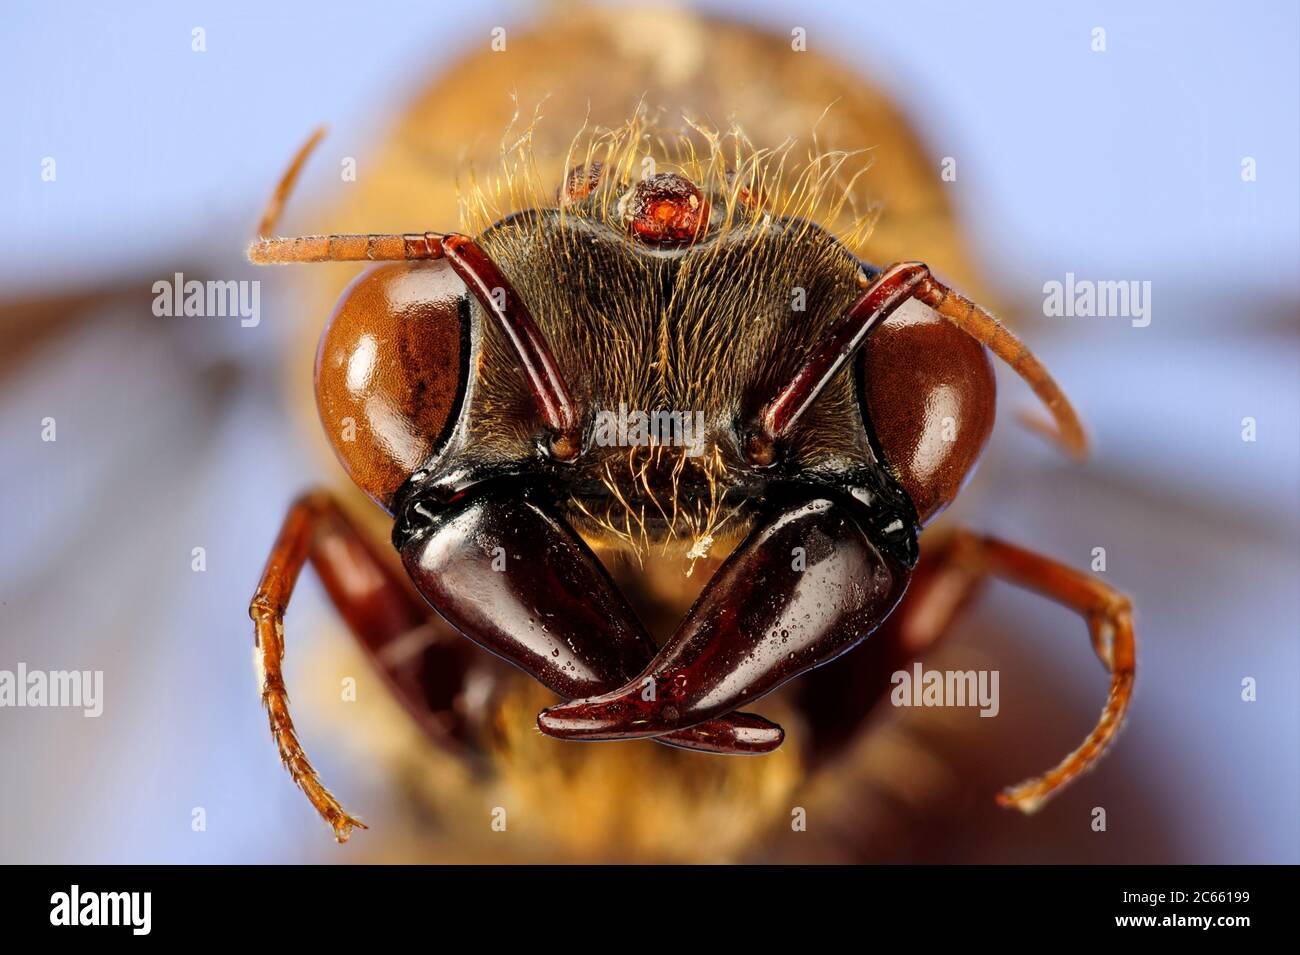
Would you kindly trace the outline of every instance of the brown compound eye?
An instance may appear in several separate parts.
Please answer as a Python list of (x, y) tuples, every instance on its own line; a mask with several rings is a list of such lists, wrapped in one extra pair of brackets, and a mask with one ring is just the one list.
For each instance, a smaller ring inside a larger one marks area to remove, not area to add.
[(996, 381), (987, 351), (977, 341), (929, 309), (898, 311), (873, 331), (859, 357), (858, 372), (864, 418), (890, 468), (915, 506), (922, 526), (934, 519), (955, 497), (975, 467), (991, 432), (995, 419)]
[(599, 160), (588, 164), (581, 164), (574, 167), (568, 172), (564, 182), (558, 191), (557, 199), (562, 206), (580, 202), (588, 197), (599, 186), (604, 166)]
[(388, 264), (364, 273), (345, 291), (322, 334), (316, 362), (316, 396), (321, 421), (338, 458), (354, 482), (387, 509), (397, 488), (437, 450), (458, 419), (468, 379), (469, 308), (466, 287), (446, 262)]
[(631, 234), (647, 244), (670, 245), (687, 243), (698, 237), (707, 229), (710, 213), (709, 204), (700, 191), (691, 181), (676, 173), (660, 173), (640, 181), (624, 198), (621, 211), (623, 222)]

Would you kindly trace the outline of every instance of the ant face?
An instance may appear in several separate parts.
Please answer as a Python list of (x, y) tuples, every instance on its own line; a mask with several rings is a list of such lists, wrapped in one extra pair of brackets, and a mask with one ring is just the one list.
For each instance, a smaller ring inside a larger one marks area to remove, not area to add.
[(753, 467), (744, 454), (744, 438), (765, 399), (785, 382), (862, 291), (864, 272), (855, 258), (826, 232), (806, 221), (770, 219), (762, 223), (745, 207), (728, 212), (721, 197), (705, 195), (680, 175), (662, 174), (607, 196), (595, 191), (578, 203), (511, 216), (484, 232), (478, 242), (510, 278), (554, 354), (578, 408), (582, 453), (571, 463), (556, 467), (539, 460), (540, 422), (524, 381), (514, 370), (508, 340), (486, 327), (462, 444), (429, 469), (435, 475), (473, 466), (507, 471), (543, 469), (561, 483), (571, 518), (586, 529), (635, 547), (675, 539), (696, 550), (719, 530), (745, 531), (749, 503), (776, 477), (870, 469), (878, 465), (860, 411), (851, 375), (833, 382), (786, 446), (778, 469)]
[(519, 368), (513, 337), (488, 315), (447, 261), (383, 266), (362, 276), (344, 296), (322, 339), (316, 376), (322, 420), (351, 476), (386, 507), (403, 484), (446, 498), (492, 475), (532, 475), (549, 482), (566, 517), (590, 538), (634, 549), (675, 542), (694, 558), (746, 532), (771, 481), (810, 480), (871, 488), (872, 500), (891, 499), (906, 525), (926, 521), (951, 501), (974, 466), (992, 425), (993, 377), (982, 348), (949, 324), (927, 313), (887, 323), (863, 349), (854, 373), (829, 378), (769, 459), (755, 460), (747, 445), (766, 401), (798, 372), (869, 286), (869, 271), (829, 233), (803, 218), (772, 216), (728, 176), (724, 189), (702, 190), (678, 173), (661, 173), (629, 186), (578, 168), (567, 176), (558, 207), (514, 213), (485, 230), (478, 241), (485, 257), (511, 279), (486, 291), (492, 301), (524, 303), (571, 394), (576, 454), (561, 462), (550, 453), (548, 424)]
[[(412, 584), (451, 626), (569, 701), (542, 711), (537, 726), (551, 737), (586, 740), (644, 738), (711, 753), (766, 753), (782, 745), (781, 727), (737, 709), (855, 646), (889, 617), (912, 579), (921, 527), (952, 500), (975, 465), (993, 423), (994, 384), (985, 346), (1011, 364), (1049, 406), (1065, 447), (1081, 452), (1083, 433), (1068, 402), (1032, 354), (988, 313), (938, 282), (920, 262), (868, 267), (811, 218), (770, 207), (740, 176), (722, 175), (705, 187), (678, 173), (657, 173), (634, 182), (586, 164), (568, 173), (554, 205), (509, 214), (470, 236), (438, 233), (263, 239), (249, 253), (255, 262), (386, 260), (345, 292), (324, 333), (317, 360), (317, 398), (329, 437), (352, 478), (395, 517), (392, 539)], [(1092, 738), (1060, 768), (1006, 796), (1028, 810), (1094, 761), (1122, 717), (1132, 679), (1132, 635), (1124, 605), (1105, 603), (1060, 568), (990, 544), (986, 553), (1033, 585), (1089, 610), (1098, 654), (1112, 671), (1112, 701)], [(668, 641), (658, 649), (591, 548), (592, 541), (637, 549), (676, 542), (693, 561), (724, 540), (736, 542)], [(264, 696), (287, 762), (301, 767), (278, 670), (286, 567), (308, 554), (302, 528), (344, 525), (322, 500), (291, 517), (252, 608), (267, 676)], [(342, 839), (354, 824), (307, 770), (297, 776)], [(300, 155), (273, 202), (263, 228), (268, 230), (302, 160)]]

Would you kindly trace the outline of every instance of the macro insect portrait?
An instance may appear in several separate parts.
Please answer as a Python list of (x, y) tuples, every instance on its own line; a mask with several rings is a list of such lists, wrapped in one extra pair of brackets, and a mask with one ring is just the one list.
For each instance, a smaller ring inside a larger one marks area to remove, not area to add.
[[(4, 782), (0, 860), (21, 862), (744, 863), (1294, 863), (1300, 860), (1299, 682), (1300, 460), (1297, 16), (1287, 5), (1048, 9), (1021, 2), (998, 7), (587, 3), (378, 10), (293, 2), (271, 11), (244, 7), (85, 13), (86, 35), (59, 47), (57, 13), (25, 13), (8, 68), (56, 72), (17, 115), (5, 314), (6, 640), (0, 666), (0, 726), (18, 772)], [(1181, 878), (1115, 882), (1134, 898), (1079, 904), (1105, 920), (1152, 901), (1162, 918), (1239, 917), (1250, 900), (1157, 898), (1190, 889), (1247, 891), (1226, 873), (1195, 888)], [(109, 917), (98, 884), (69, 878), (52, 925)]]

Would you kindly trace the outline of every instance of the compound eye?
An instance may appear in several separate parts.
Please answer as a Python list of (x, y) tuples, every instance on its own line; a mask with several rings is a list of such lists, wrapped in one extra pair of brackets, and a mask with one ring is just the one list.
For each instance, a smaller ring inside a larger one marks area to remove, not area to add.
[(864, 421), (886, 463), (910, 498), (923, 525), (932, 520), (955, 498), (978, 461), (994, 424), (996, 384), (988, 354), (978, 342), (928, 309), (904, 306), (873, 331), (859, 357), (858, 370)]
[(701, 192), (690, 180), (676, 173), (660, 173), (638, 182), (620, 201), (620, 212), (623, 223), (630, 233), (643, 242), (653, 245), (678, 245), (691, 242), (707, 230), (710, 216), (710, 205)]
[(316, 396), (321, 421), (338, 458), (354, 482), (387, 509), (397, 488), (438, 450), (454, 428), (463, 405), (468, 376), (470, 312), (466, 288), (446, 262), (387, 264), (364, 273), (346, 290), (322, 334), (316, 362)]

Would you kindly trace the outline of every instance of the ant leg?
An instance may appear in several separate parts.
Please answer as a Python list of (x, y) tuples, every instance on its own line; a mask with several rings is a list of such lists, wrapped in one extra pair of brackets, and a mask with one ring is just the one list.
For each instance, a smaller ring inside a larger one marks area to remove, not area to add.
[(1065, 786), (1092, 767), (1108, 749), (1121, 726), (1130, 702), (1135, 674), (1136, 645), (1129, 599), (1101, 580), (1043, 556), (987, 536), (963, 530), (956, 532), (948, 545), (945, 565), (938, 570), (928, 594), (904, 624), (904, 644), (919, 648), (932, 642), (972, 595), (973, 590), (988, 577), (999, 578), (1029, 589), (1081, 614), (1087, 623), (1094, 651), (1110, 674), (1110, 691), (1099, 720), (1085, 741), (1052, 770), (1002, 791), (997, 798), (1000, 805), (1027, 813), (1035, 812)]
[[(838, 508), (823, 508), (790, 510), (757, 531), (724, 563), (677, 632), (643, 674), (614, 692), (549, 708), (539, 716), (539, 726), (546, 734), (568, 739), (605, 739), (647, 736), (725, 712), (744, 701), (750, 701), (853, 646), (880, 623), (898, 600), (898, 583), (889, 583), (888, 565)], [(897, 637), (902, 651), (919, 651), (934, 641), (980, 582), (992, 575), (1022, 585), (1083, 614), (1088, 624), (1095, 651), (1112, 676), (1109, 696), (1098, 723), (1083, 743), (1054, 769), (1002, 792), (998, 803), (1030, 813), (1097, 762), (1114, 739), (1130, 703), (1135, 669), (1135, 643), (1129, 601), (1114, 589), (1088, 575), (996, 539), (965, 532), (954, 537), (948, 559), (932, 570)], [(785, 574), (781, 561), (804, 532), (830, 538), (826, 557), (800, 575)], [(777, 632), (796, 638), (790, 654), (770, 652), (764, 639)], [(865, 570), (872, 572), (865, 602), (851, 585)], [(648, 701), (642, 690), (647, 683), (664, 689)], [(806, 608), (815, 602), (819, 612), (806, 624)]]
[[(477, 709), (463, 707), (459, 688), (470, 681), (481, 687), (495, 682), (503, 667), (492, 657), (481, 654), (439, 618), (402, 574), (397, 573), (327, 491), (314, 491), (297, 499), (287, 514), (248, 612), (254, 621), (262, 698), (282, 761), (322, 817), (334, 828), (338, 842), (346, 841), (352, 829), (367, 827), (346, 811), (320, 780), (298, 739), (289, 711), (282, 669), (284, 650), (283, 618), (302, 566), (310, 560), (331, 600), (398, 697), (435, 742), (458, 754), (470, 748), (489, 716), (487, 700)], [(740, 752), (747, 744), (760, 751), (780, 745), (780, 729), (760, 718), (737, 714), (712, 726), (692, 729), (676, 745), (712, 752)]]
[[(335, 522), (341, 518), (341, 510), (327, 493), (317, 492), (304, 495), (291, 506), (270, 554), (260, 583), (248, 609), (255, 624), (255, 645), (261, 685), (261, 696), (282, 761), (293, 779), (332, 828), (339, 843), (346, 842), (352, 829), (366, 826), (346, 811), (320, 780), (299, 742), (288, 707), (288, 697), (282, 674), (284, 651), (283, 617), (301, 569), (308, 558), (315, 562), (326, 550), (322, 528), (327, 522), (333, 525), (328, 539), (348, 545)], [(395, 619), (406, 616), (409, 610), (401, 600), (385, 600), (376, 587), (369, 613), (356, 609), (355, 619), (368, 620), (381, 612)], [(340, 573), (334, 579), (357, 586), (360, 578), (346, 578)]]
[[(815, 733), (814, 758), (828, 759), (853, 736), (870, 706), (885, 690), (889, 674), (929, 650), (949, 629), (990, 577), (998, 577), (1038, 592), (1085, 615), (1096, 652), (1111, 674), (1111, 690), (1099, 723), (1083, 744), (1050, 772), (1005, 790), (998, 798), (999, 804), (1031, 813), (1098, 761), (1117, 733), (1129, 703), (1134, 676), (1135, 644), (1129, 600), (1096, 578), (992, 538), (959, 529), (930, 545), (914, 572), (907, 594), (877, 635), (841, 665), (813, 672), (800, 685), (800, 705), (808, 714)], [(867, 692), (863, 696), (851, 687), (856, 681)]]
[(293, 778), (343, 842), (353, 827), (366, 827), (345, 812), (314, 771), (296, 735), (288, 709), (288, 700), (281, 669), (284, 652), (283, 617), (303, 563), (310, 560), (333, 604), (374, 663), (384, 681), (431, 738), (447, 750), (462, 756), (473, 746), (486, 713), (466, 705), (461, 692), (467, 682), (490, 686), (496, 680), (495, 665), (472, 650), (463, 639), (432, 613), (407, 580), (352, 521), (328, 492), (316, 490), (297, 499), (287, 514), (250, 607), (255, 630), (262, 698), (282, 760)]
[[(997, 799), (1001, 805), (1032, 813), (1101, 758), (1121, 725), (1130, 700), (1135, 668), (1135, 644), (1129, 600), (1096, 578), (995, 539), (960, 529), (930, 545), (914, 572), (909, 591), (876, 637), (840, 666), (814, 672), (800, 686), (800, 703), (809, 713), (816, 737), (814, 754), (827, 759), (855, 733), (868, 707), (852, 705), (857, 698), (848, 684), (856, 680), (869, 681), (867, 696), (873, 702), (886, 688), (879, 685), (892, 672), (929, 650), (946, 633), (990, 577), (998, 577), (1038, 592), (1086, 616), (1095, 651), (1112, 676), (1110, 694), (1100, 720), (1083, 744), (1050, 772), (1005, 790)], [(888, 648), (888, 659), (872, 665), (863, 652)]]

